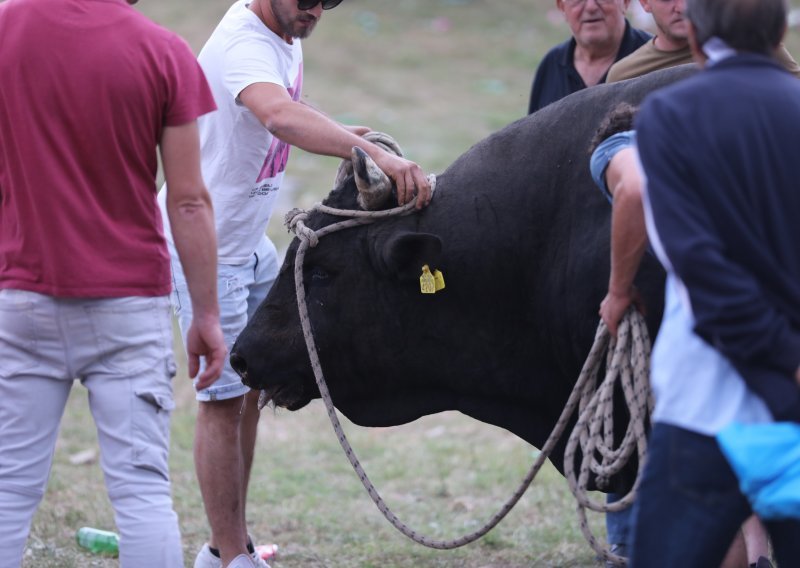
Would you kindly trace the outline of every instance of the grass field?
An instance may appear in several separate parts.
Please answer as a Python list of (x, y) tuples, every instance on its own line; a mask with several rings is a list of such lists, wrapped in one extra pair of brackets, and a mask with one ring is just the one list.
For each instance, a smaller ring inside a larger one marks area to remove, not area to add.
[[(430, 172), (439, 172), (476, 141), (524, 114), (533, 71), (548, 47), (568, 36), (568, 30), (549, 0), (348, 0), (327, 14), (313, 36), (304, 43), (307, 99), (344, 123), (361, 124), (393, 134), (409, 156)], [(598, 566), (593, 553), (582, 538), (565, 481), (551, 468), (546, 469), (507, 519), (480, 541), (456, 551), (433, 551), (410, 542), (386, 522), (365, 493), (341, 451), (319, 402), (299, 412), (264, 412), (248, 503), (250, 528), (260, 541), (278, 543), (281, 550), (273, 568), (465, 567)], [(448, 539), (472, 531), (492, 516), (516, 486), (534, 459), (534, 450), (510, 434), (451, 412), (400, 427), (368, 430), (346, 424), (347, 433), (373, 481), (402, 520), (435, 538)], [(50, 486), (34, 522), (24, 564), (25, 568), (117, 567), (118, 561), (83, 555), (74, 544), (75, 531), (84, 524), (113, 530), (114, 524), (96, 457), (76, 465), (69, 458), (96, 447), (96, 437), (87, 408), (85, 390), (77, 385), (70, 399), (56, 453)], [(171, 466), (175, 503), (181, 519), (187, 567), (208, 533), (194, 473), (191, 450), (196, 407), (183, 364), (176, 380), (177, 408), (173, 417)], [(338, 163), (295, 150), (289, 163), (287, 187), (269, 233), (282, 248), (289, 238), (279, 222), (288, 207), (310, 205), (328, 193)], [(225, 0), (141, 0), (139, 9), (157, 21), (181, 33), (197, 51), (229, 5)], [(800, 40), (793, 31), (787, 43), (791, 52), (800, 54)], [(521, 149), (510, 161), (531, 159), (536, 149)], [(602, 516), (592, 518), (594, 528), (602, 535)]]

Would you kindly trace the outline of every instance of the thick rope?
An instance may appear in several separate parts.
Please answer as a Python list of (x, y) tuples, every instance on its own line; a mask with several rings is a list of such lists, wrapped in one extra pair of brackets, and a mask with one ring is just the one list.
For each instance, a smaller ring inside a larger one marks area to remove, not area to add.
[[(294, 273), (298, 308), (305, 341), (316, 382), (331, 423), (341, 446), (365, 489), (384, 517), (399, 531), (415, 542), (435, 549), (452, 549), (474, 542), (495, 527), (519, 501), (563, 434), (574, 411), (580, 406), (579, 419), (567, 445), (565, 468), (570, 488), (578, 501), (578, 512), (583, 533), (594, 550), (604, 558), (624, 566), (627, 560), (613, 554), (592, 535), (586, 520), (585, 507), (597, 511), (616, 511), (626, 508), (633, 501), (635, 488), (619, 502), (609, 505), (592, 503), (585, 494), (590, 469), (598, 476), (601, 483), (620, 470), (632, 452), (634, 442), (638, 448), (640, 471), (644, 460), (646, 407), (650, 398), (648, 374), (649, 340), (641, 315), (631, 309), (620, 326), (619, 341), (611, 339), (607, 365), (608, 373), (600, 388), (594, 393), (602, 356), (609, 346), (610, 335), (601, 321), (591, 352), (563, 411), (539, 455), (517, 489), (494, 516), (482, 528), (461, 537), (445, 541), (432, 539), (419, 533), (405, 524), (391, 511), (366, 474), (346, 436), (339, 420), (323, 374), (308, 314), (303, 277), (304, 260), (307, 249), (315, 247), (322, 236), (351, 227), (368, 224), (387, 217), (408, 215), (414, 211), (416, 198), (404, 206), (381, 211), (341, 210), (318, 204), (308, 211), (293, 209), (286, 215), (285, 224), (301, 241), (296, 254)], [(631, 411), (631, 420), (621, 446), (613, 450), (613, 389), (617, 376), (622, 382), (622, 388)], [(315, 231), (304, 224), (311, 211), (349, 218)], [(577, 442), (580, 441), (583, 460), (578, 481), (574, 480), (574, 460)], [(595, 450), (603, 456), (601, 464), (593, 461)], [(633, 349), (628, 339), (632, 327), (634, 340)], [(431, 187), (435, 191), (435, 176), (429, 176)], [(590, 427), (588, 434), (583, 430), (588, 422)], [(600, 426), (604, 432), (600, 438)]]
[[(586, 508), (599, 512), (616, 512), (631, 506), (636, 494), (646, 454), (646, 433), (645, 424), (653, 407), (649, 381), (650, 340), (644, 318), (637, 310), (630, 308), (619, 326), (617, 339), (613, 338), (602, 320), (598, 328), (594, 343), (570, 398), (580, 397), (579, 417), (568, 441), (565, 452), (565, 476), (576, 500), (581, 529), (590, 546), (603, 558), (619, 566), (627, 566), (627, 560), (610, 552), (607, 547), (595, 538), (589, 527), (586, 512)], [(629, 460), (634, 448), (638, 451), (638, 470), (634, 486), (628, 494), (613, 504), (597, 503), (588, 498), (587, 489), (590, 472), (595, 474), (597, 485), (605, 489), (611, 476), (620, 471)], [(614, 448), (613, 402), (615, 385), (618, 380), (621, 385), (630, 416), (626, 432), (619, 447)], [(597, 377), (605, 353), (606, 355), (606, 376), (598, 388)], [(582, 457), (578, 479), (575, 479), (575, 457), (579, 444)]]

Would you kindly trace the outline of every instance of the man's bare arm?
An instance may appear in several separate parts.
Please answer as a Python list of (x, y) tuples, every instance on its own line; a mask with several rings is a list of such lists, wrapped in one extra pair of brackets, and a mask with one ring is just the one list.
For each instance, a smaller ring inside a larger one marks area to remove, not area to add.
[(616, 336), (619, 323), (630, 305), (634, 304), (640, 311), (644, 312), (644, 307), (634, 285), (634, 281), (647, 245), (647, 237), (642, 202), (642, 182), (635, 150), (628, 148), (617, 153), (612, 160), (606, 172), (606, 179), (613, 197), (611, 240), (611, 268), (608, 293), (601, 304), (600, 315), (612, 334)]
[(198, 390), (210, 386), (219, 376), (225, 363), (227, 351), (220, 326), (216, 279), (217, 252), (215, 230), (211, 199), (201, 176), (199, 137), (196, 121), (184, 125), (164, 128), (161, 145), (161, 152), (167, 187), (166, 203), (174, 240), (188, 284), (193, 310), (193, 320), (187, 335), (187, 350), (190, 378), (198, 373), (200, 355), (206, 359), (206, 366), (197, 383)]
[(431, 196), (431, 188), (426, 176), (420, 167), (414, 162), (394, 155), (371, 143), (344, 126), (308, 105), (293, 100), (282, 86), (271, 83), (255, 83), (245, 88), (239, 95), (241, 102), (256, 115), (261, 122), (274, 136), (287, 143), (312, 153), (349, 159), (354, 146), (360, 146), (395, 183), (400, 204), (407, 203), (418, 193), (417, 206), (421, 208), (429, 203)]

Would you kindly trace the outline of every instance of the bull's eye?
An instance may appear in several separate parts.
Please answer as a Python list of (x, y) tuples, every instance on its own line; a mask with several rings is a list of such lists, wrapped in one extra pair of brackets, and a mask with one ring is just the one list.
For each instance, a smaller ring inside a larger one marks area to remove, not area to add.
[(330, 281), (330, 274), (324, 268), (317, 266), (311, 268), (307, 276), (308, 280), (308, 284), (314, 286), (323, 286), (327, 285)]

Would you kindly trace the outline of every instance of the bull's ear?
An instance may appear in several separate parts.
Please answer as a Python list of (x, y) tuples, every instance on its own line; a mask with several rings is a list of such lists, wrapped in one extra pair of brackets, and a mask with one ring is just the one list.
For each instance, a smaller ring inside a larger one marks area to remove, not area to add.
[(388, 270), (402, 279), (408, 279), (419, 278), (422, 266), (426, 264), (435, 268), (439, 263), (442, 247), (441, 239), (436, 235), (424, 233), (405, 232), (391, 234), (384, 242), (380, 251), (381, 259)]

